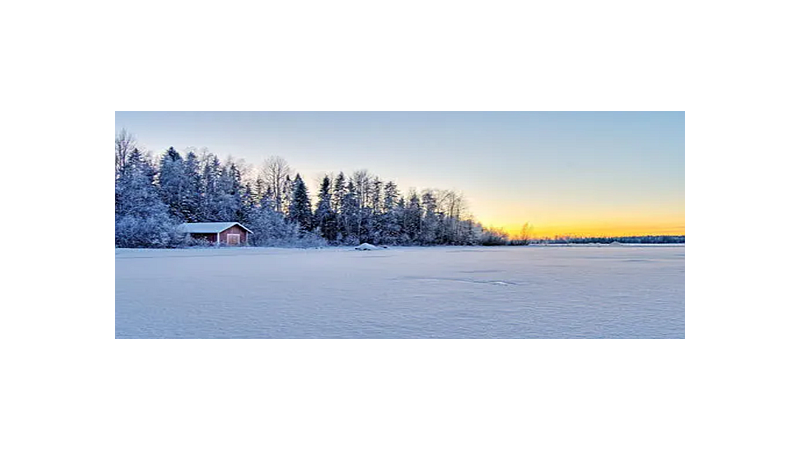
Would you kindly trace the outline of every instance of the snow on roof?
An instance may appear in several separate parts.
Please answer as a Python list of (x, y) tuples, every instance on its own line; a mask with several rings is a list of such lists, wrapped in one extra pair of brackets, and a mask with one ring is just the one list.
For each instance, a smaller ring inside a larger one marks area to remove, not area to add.
[(178, 226), (178, 231), (184, 233), (218, 233), (228, 229), (235, 225), (239, 226), (251, 233), (253, 232), (238, 222), (203, 222), (201, 223), (185, 223)]

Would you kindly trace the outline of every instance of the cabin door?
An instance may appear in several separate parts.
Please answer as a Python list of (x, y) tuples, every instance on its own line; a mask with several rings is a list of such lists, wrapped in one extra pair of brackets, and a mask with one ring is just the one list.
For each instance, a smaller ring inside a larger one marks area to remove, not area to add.
[(228, 234), (227, 237), (227, 244), (230, 245), (239, 245), (240, 243), (240, 235), (238, 234)]

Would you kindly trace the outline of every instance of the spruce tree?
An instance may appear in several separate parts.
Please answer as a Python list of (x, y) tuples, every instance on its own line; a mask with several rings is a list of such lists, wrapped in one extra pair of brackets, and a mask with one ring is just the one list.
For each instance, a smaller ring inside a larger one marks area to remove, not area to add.
[(381, 233), (381, 239), (382, 243), (393, 245), (397, 244), (400, 236), (400, 228), (397, 186), (391, 181), (384, 186), (384, 193), (382, 205), (382, 212), (379, 217), (378, 222)]
[(319, 197), (315, 213), (315, 225), (319, 228), (321, 236), (329, 242), (333, 242), (336, 238), (337, 233), (336, 220), (336, 216), (332, 208), (330, 191), (331, 187), (330, 178), (326, 175), (323, 179), (320, 188)]
[(185, 201), (184, 197), (188, 195), (186, 171), (184, 161), (180, 154), (171, 146), (161, 158), (158, 177), (158, 183), (161, 200), (167, 205), (170, 215), (177, 220), (182, 222), (187, 220), (183, 210), (183, 206)]
[(255, 182), (255, 185), (252, 191), (253, 199), (256, 205), (261, 204), (262, 200), (268, 192), (266, 183), (262, 177), (258, 177)]
[(181, 214), (187, 222), (201, 222), (200, 212), (202, 203), (201, 188), (201, 182), (200, 165), (197, 157), (195, 153), (190, 151), (187, 155), (184, 161), (184, 177), (186, 184), (186, 195), (183, 197), (181, 207)]
[(283, 215), (288, 217), (294, 191), (294, 184), (289, 175), (286, 176), (282, 184), (280, 195), (278, 198), (278, 206), (279, 210)]
[(200, 189), (201, 193), (200, 217), (202, 222), (220, 221), (220, 214), (219, 207), (221, 194), (220, 191), (220, 185), (221, 169), (219, 159), (214, 154), (205, 156), (203, 164)]
[(334, 182), (333, 186), (332, 199), (331, 197), (333, 211), (337, 213), (341, 213), (346, 186), (345, 185), (345, 176), (341, 171), (337, 176)]
[(296, 223), (302, 232), (309, 232), (313, 230), (313, 218), (310, 201), (308, 195), (307, 189), (300, 175), (298, 173), (293, 182), (293, 191), (291, 201), (289, 204), (288, 219), (291, 223)]
[(218, 181), (215, 203), (216, 217), (218, 221), (235, 221), (239, 217), (242, 206), (242, 195), (241, 176), (238, 169), (234, 163), (228, 163), (222, 169)]
[(251, 187), (250, 183), (246, 183), (241, 197), (241, 207), (238, 211), (236, 217), (236, 221), (242, 223), (246, 223), (252, 214), (256, 207), (257, 203), (254, 197)]
[(420, 230), (420, 243), (423, 245), (432, 245), (438, 242), (437, 241), (439, 227), (439, 223), (437, 211), (437, 203), (436, 198), (431, 190), (425, 190), (422, 195), (423, 213)]
[(333, 184), (333, 189), (331, 197), (331, 205), (336, 217), (336, 241), (342, 242), (346, 234), (345, 225), (345, 220), (343, 214), (343, 209), (344, 199), (346, 192), (345, 177), (342, 171), (338, 173)]
[(359, 244), (359, 208), (355, 186), (351, 180), (347, 185), (342, 199), (341, 222), (341, 226), (340, 233), (342, 237), (342, 242), (346, 244)]
[(421, 229), (422, 213), (419, 198), (415, 191), (411, 191), (407, 207), (404, 216), (404, 228), (412, 244), (417, 245), (421, 244), (419, 237)]

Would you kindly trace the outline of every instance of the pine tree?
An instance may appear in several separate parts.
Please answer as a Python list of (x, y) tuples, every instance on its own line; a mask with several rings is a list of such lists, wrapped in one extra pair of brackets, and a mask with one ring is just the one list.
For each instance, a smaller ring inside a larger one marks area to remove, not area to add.
[(363, 235), (366, 242), (370, 242), (374, 244), (381, 243), (383, 237), (382, 235), (384, 231), (382, 227), (381, 218), (383, 209), (382, 204), (382, 197), (383, 184), (376, 175), (368, 185), (368, 204), (365, 210), (364, 231)]
[(216, 155), (210, 154), (204, 158), (200, 185), (201, 197), (200, 214), (202, 222), (211, 221), (221, 221), (219, 208), (221, 195), (219, 186), (221, 175), (221, 169), (219, 160)]
[(282, 184), (281, 189), (279, 196), (279, 211), (287, 218), (289, 214), (289, 209), (291, 205), (293, 197), (294, 189), (294, 184), (289, 175), (286, 176)]
[(346, 234), (345, 227), (345, 223), (343, 213), (343, 209), (344, 199), (346, 192), (345, 177), (343, 172), (339, 172), (334, 181), (331, 199), (331, 205), (336, 217), (336, 241), (342, 242)]
[(411, 191), (407, 207), (404, 212), (404, 232), (408, 235), (410, 242), (415, 245), (420, 245), (419, 234), (420, 236), (422, 217), (422, 212), (418, 196), (415, 191)]
[(439, 227), (439, 216), (437, 213), (437, 203), (436, 198), (431, 190), (425, 190), (422, 195), (423, 213), (420, 229), (420, 243), (423, 245), (432, 245), (437, 243)]
[(161, 158), (158, 176), (158, 181), (159, 191), (162, 201), (167, 205), (170, 216), (181, 222), (186, 221), (187, 217), (184, 215), (183, 206), (185, 202), (185, 198), (189, 193), (187, 189), (186, 171), (184, 161), (180, 154), (171, 146)]
[(358, 234), (359, 232), (359, 209), (355, 187), (351, 179), (348, 183), (342, 199), (341, 222), (341, 226), (340, 233), (342, 237), (341, 242), (347, 245), (360, 243)]
[(294, 189), (289, 205), (288, 218), (289, 221), (297, 224), (302, 232), (311, 232), (313, 229), (313, 216), (306, 186), (299, 174), (297, 174), (292, 184)]
[(369, 239), (368, 233), (367, 220), (370, 214), (368, 207), (371, 185), (371, 179), (367, 170), (356, 170), (353, 174), (348, 185), (349, 190), (353, 193), (356, 204), (356, 212), (353, 216), (353, 220), (354, 228), (353, 232), (358, 242), (367, 242)]
[(341, 171), (337, 176), (333, 184), (333, 189), (331, 201), (333, 210), (337, 213), (341, 213), (346, 186), (345, 185), (345, 176)]
[(200, 165), (197, 157), (195, 153), (190, 151), (187, 155), (184, 161), (184, 178), (186, 182), (186, 195), (183, 196), (181, 207), (181, 214), (187, 222), (201, 222), (201, 206), (202, 202)]
[(392, 245), (396, 245), (400, 238), (400, 221), (398, 203), (398, 194), (396, 185), (390, 181), (384, 187), (384, 193), (382, 205), (382, 212), (379, 217), (378, 223), (381, 231), (381, 243)]
[(331, 188), (330, 178), (326, 175), (323, 179), (320, 188), (317, 206), (315, 212), (315, 224), (319, 228), (321, 236), (330, 243), (336, 239), (337, 233), (336, 215), (332, 208), (330, 187)]
[(242, 205), (242, 196), (241, 175), (234, 163), (230, 162), (222, 168), (218, 181), (215, 206), (217, 220), (224, 221), (234, 221), (240, 216)]
[(267, 193), (267, 189), (266, 183), (262, 177), (258, 177), (255, 182), (255, 186), (252, 192), (254, 204), (260, 205), (263, 199)]
[(386, 183), (384, 189), (384, 193), (383, 208), (385, 212), (391, 211), (396, 206), (398, 198), (398, 190), (396, 184), (390, 181)]
[(277, 212), (279, 208), (277, 206), (275, 202), (275, 196), (271, 186), (267, 186), (265, 193), (262, 197), (259, 203), (262, 207), (265, 205), (270, 205), (271, 208)]
[(246, 183), (241, 197), (241, 207), (238, 212), (236, 216), (236, 221), (242, 223), (246, 223), (253, 212), (257, 207), (257, 203), (254, 195), (252, 191), (250, 183)]

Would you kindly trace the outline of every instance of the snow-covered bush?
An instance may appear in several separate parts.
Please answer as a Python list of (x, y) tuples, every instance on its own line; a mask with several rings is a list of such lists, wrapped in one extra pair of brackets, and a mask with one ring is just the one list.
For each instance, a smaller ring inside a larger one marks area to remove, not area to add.
[(329, 245), (325, 239), (318, 235), (314, 233), (306, 233), (298, 238), (293, 246), (293, 247), (308, 248), (325, 247)]
[(478, 245), (488, 246), (508, 245), (508, 234), (501, 230), (489, 228), (490, 229), (484, 229), (481, 234), (478, 241)]
[(187, 236), (182, 239), (180, 243), (180, 247), (210, 247), (216, 245), (207, 239), (199, 238), (194, 238)]
[(249, 238), (249, 244), (253, 246), (266, 247), (298, 247), (302, 248), (328, 246), (327, 241), (315, 233), (301, 231), (299, 224), (287, 221), (282, 214), (268, 207), (254, 210), (245, 225), (254, 232)]
[(180, 240), (173, 224), (165, 217), (157, 216), (144, 218), (131, 215), (125, 215), (116, 219), (115, 226), (115, 246), (128, 248), (139, 247), (151, 248), (160, 247), (170, 247), (176, 245)]

